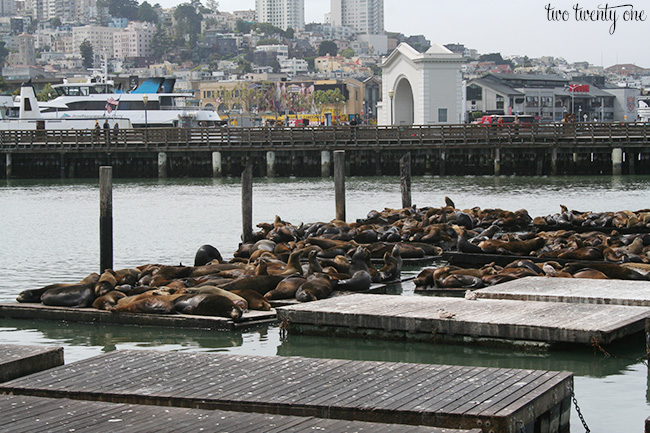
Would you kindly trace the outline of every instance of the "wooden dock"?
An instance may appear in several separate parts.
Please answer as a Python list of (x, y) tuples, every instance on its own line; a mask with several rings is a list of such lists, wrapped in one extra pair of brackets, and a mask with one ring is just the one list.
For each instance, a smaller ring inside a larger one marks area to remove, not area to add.
[(528, 301), (542, 301), (574, 303), (599, 304), (650, 307), (650, 281), (609, 280), (569, 278), (526, 277), (483, 289), (476, 290), (478, 297), (486, 299), (504, 299)]
[[(71, 432), (110, 433), (118, 431), (131, 433), (170, 432), (196, 432), (200, 431), (249, 433), (268, 432), (286, 433), (316, 430), (330, 433), (351, 432), (400, 433), (406, 430), (404, 425), (384, 424), (368, 422), (337, 420), (327, 420), (318, 418), (232, 412), (228, 411), (162, 407), (47, 398), (9, 395), (0, 396), (0, 427), (5, 431)], [(421, 426), (409, 426), (408, 431), (415, 433), (480, 433), (481, 429), (463, 430), (437, 428)]]
[[(650, 308), (609, 305), (601, 305), (480, 299), (471, 301), (463, 298), (416, 296), (403, 296), (356, 294), (297, 305), (278, 308), (278, 318), (288, 324), (288, 331), (299, 333), (407, 339), (441, 342), (454, 342), (491, 345), (512, 344), (523, 346), (549, 348), (557, 344), (606, 344), (623, 337), (643, 330), (645, 318), (650, 316)], [(442, 318), (451, 313), (454, 318)]]
[(573, 375), (568, 372), (338, 360), (189, 353), (124, 350), (112, 352), (39, 373), (0, 385), (0, 393), (15, 395), (126, 404), (142, 404), (196, 409), (223, 410), (242, 412), (439, 427), (444, 428), (479, 429), (485, 433), (494, 432), (515, 433), (524, 428), (528, 431), (539, 431), (539, 425), (555, 426), (549, 432), (568, 431)]
[(34, 303), (13, 303), (11, 304), (0, 304), (0, 317), (9, 318), (35, 319), (44, 320), (64, 320), (72, 322), (97, 323), (111, 323), (131, 325), (202, 329), (223, 330), (233, 330), (263, 324), (277, 322), (277, 317), (275, 310), (265, 311), (248, 310), (239, 321), (235, 322), (230, 319), (220, 317), (177, 314), (172, 314), (116, 313), (90, 308), (57, 307)]
[(52, 348), (39, 346), (30, 346), (8, 345), (2, 344), (0, 347), (0, 382), (5, 382), (20, 377), (62, 365), (64, 364), (63, 353), (63, 348), (59, 347)]

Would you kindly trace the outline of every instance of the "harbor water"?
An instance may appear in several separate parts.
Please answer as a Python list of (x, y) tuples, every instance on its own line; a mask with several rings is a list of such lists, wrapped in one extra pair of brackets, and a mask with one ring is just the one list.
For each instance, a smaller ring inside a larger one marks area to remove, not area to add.
[[(575, 393), (581, 411), (592, 432), (641, 432), (650, 411), (649, 370), (642, 358), (646, 351), (643, 335), (636, 335), (606, 348), (607, 354), (591, 346), (541, 353), (451, 345), (344, 339), (288, 335), (282, 339), (277, 325), (257, 327), (241, 332), (226, 332), (40, 321), (0, 319), (0, 343), (63, 346), (66, 363), (118, 349), (144, 349), (189, 352), (195, 351), (280, 356), (296, 356), (572, 371), (575, 376)], [(99, 193), (97, 180), (67, 180), (55, 181), (5, 180), (0, 185), (0, 303), (14, 302), (18, 292), (60, 282), (76, 282), (92, 272), (99, 272)], [(114, 267), (118, 269), (151, 263), (192, 265), (195, 250), (204, 243), (216, 246), (224, 257), (231, 257), (241, 239), (241, 186), (238, 178), (211, 179), (115, 180), (113, 192)], [(515, 210), (525, 208), (532, 217), (559, 212), (561, 204), (580, 211), (637, 210), (650, 207), (650, 176), (601, 177), (415, 177), (412, 183), (412, 202), (418, 206), (442, 206), (448, 195), (460, 209), (475, 207)], [(294, 224), (333, 220), (335, 214), (333, 181), (329, 179), (255, 179), (253, 195), (253, 223), (272, 222), (276, 215)], [(401, 207), (399, 179), (394, 177), (346, 178), (347, 222), (365, 217), (369, 210)], [(404, 283), (390, 292), (415, 297), (412, 283)], [(571, 417), (571, 432), (585, 431), (574, 407)], [(414, 275), (420, 270), (414, 267), (405, 271)]]

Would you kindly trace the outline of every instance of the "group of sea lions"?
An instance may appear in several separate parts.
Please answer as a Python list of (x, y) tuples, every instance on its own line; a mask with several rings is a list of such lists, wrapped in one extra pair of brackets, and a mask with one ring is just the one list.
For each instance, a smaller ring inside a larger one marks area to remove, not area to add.
[(536, 226), (586, 227), (603, 228), (614, 228), (645, 229), (650, 228), (650, 209), (645, 209), (633, 212), (627, 210), (614, 212), (583, 212), (574, 210), (570, 210), (562, 204), (560, 213), (534, 218), (533, 223)]

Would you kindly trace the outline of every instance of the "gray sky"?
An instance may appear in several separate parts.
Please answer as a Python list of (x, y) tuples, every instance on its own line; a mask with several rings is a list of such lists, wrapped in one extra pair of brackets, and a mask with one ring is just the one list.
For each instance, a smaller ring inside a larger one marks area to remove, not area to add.
[[(633, 63), (650, 69), (650, 51), (647, 46), (647, 35), (650, 28), (650, 3), (646, 0), (621, 0), (609, 3), (603, 0), (487, 0), (385, 0), (385, 27), (387, 31), (401, 32), (407, 35), (424, 34), (431, 42), (448, 43), (461, 43), (482, 53), (500, 52), (504, 55), (527, 55), (532, 58), (547, 55), (565, 58), (568, 62), (587, 61), (595, 65), (607, 67), (617, 63)], [(305, 0), (305, 22), (322, 22), (324, 14), (330, 10), (330, 0)], [(595, 11), (600, 6), (632, 5), (608, 10), (607, 20), (589, 21), (577, 21), (574, 7), (577, 3), (584, 10)], [(256, 0), (218, 0), (220, 11), (254, 9)], [(549, 3), (555, 11), (564, 9), (566, 21), (548, 21), (546, 7)], [(178, 0), (157, 0), (164, 8), (185, 2)], [(631, 8), (638, 19), (643, 17), (646, 21), (628, 20)], [(616, 14), (615, 30), (612, 28), (613, 10)], [(148, 0), (153, 4), (157, 1)]]

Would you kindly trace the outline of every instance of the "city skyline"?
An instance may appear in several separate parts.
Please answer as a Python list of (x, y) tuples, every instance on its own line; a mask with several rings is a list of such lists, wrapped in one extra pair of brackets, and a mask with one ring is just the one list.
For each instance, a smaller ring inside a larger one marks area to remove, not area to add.
[[(451, 3), (433, 2), (429, 0), (385, 0), (385, 29), (389, 32), (399, 32), (408, 35), (422, 34), (433, 43), (460, 43), (483, 54), (498, 52), (505, 56), (516, 55), (535, 57), (547, 56), (562, 57), (571, 62), (587, 61), (594, 65), (607, 67), (617, 64), (631, 63), (650, 69), (650, 52), (641, 49), (639, 36), (650, 26), (649, 13), (641, 2), (628, 3), (634, 8), (600, 10), (600, 17), (609, 20), (592, 22), (576, 21), (576, 12), (573, 8), (576, 4), (581, 8), (578, 12), (597, 10), (602, 1), (565, 1), (533, 0), (522, 2), (499, 0), (480, 2), (473, 0), (459, 0)], [(325, 13), (330, 12), (330, 0), (305, 0), (305, 23), (323, 22)], [(219, 0), (219, 10), (228, 12), (255, 8), (255, 0)], [(556, 21), (550, 21), (546, 5), (551, 5), (553, 13), (563, 9), (567, 12)], [(177, 0), (159, 0), (162, 7), (170, 7), (184, 2)], [(645, 17), (645, 21), (624, 21), (623, 14), (633, 12), (637, 20)], [(616, 12), (616, 25), (612, 35), (612, 19)]]

